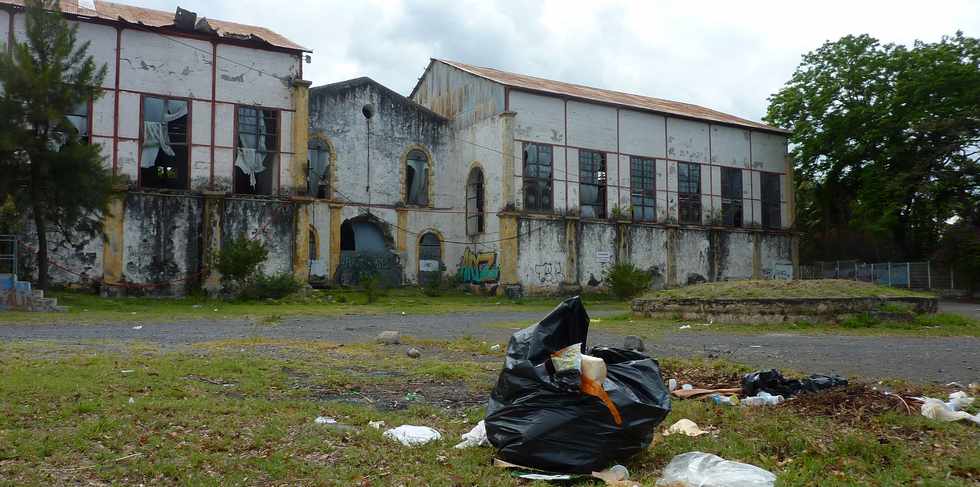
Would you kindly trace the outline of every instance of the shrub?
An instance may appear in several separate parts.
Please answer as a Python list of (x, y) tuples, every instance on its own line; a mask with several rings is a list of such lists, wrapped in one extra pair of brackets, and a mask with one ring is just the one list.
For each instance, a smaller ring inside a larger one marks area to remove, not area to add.
[(375, 302), (378, 296), (382, 294), (383, 290), (383, 283), (380, 277), (376, 274), (362, 277), (360, 281), (362, 289), (365, 294), (368, 304)]
[(443, 280), (441, 276), (438, 278), (432, 278), (427, 281), (421, 288), (422, 293), (426, 296), (431, 297), (436, 297), (440, 296), (442, 291), (443, 285)]
[(280, 299), (294, 293), (300, 289), (301, 285), (293, 276), (290, 272), (285, 272), (270, 276), (260, 273), (256, 277), (254, 281), (243, 293), (242, 297), (249, 299)]
[(226, 243), (218, 253), (215, 266), (221, 277), (222, 283), (227, 291), (234, 295), (238, 295), (250, 287), (253, 282), (258, 271), (258, 266), (265, 261), (268, 255), (268, 251), (264, 243), (243, 237), (239, 237)]
[(606, 275), (606, 281), (612, 294), (622, 300), (630, 299), (650, 288), (652, 281), (652, 277), (649, 272), (636, 268), (632, 263), (619, 263), (610, 267)]

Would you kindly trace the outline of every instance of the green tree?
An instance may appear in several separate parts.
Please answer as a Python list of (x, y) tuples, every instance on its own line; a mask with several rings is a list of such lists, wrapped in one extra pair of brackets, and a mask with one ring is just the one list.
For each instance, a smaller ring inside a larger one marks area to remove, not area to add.
[(0, 84), (3, 88), (0, 110), (0, 171), (5, 176), (0, 184), (0, 201), (10, 194), (16, 199), (16, 207), (29, 211), (37, 234), (38, 288), (48, 288), (48, 233), (57, 232), (68, 242), (82, 235), (93, 237), (101, 233), (101, 216), (108, 211), (113, 181), (111, 174), (104, 166), (99, 148), (79, 139), (77, 132), (66, 115), (76, 106), (88, 103), (101, 95), (100, 88), (106, 75), (106, 65), (98, 66), (88, 52), (89, 43), (77, 41), (77, 26), (69, 24), (61, 14), (59, 2), (50, 0), (26, 0), (26, 42), (15, 44), (8, 55), (0, 55)]
[(807, 54), (787, 85), (771, 97), (766, 122), (792, 129), (790, 145), (796, 168), (798, 222), (805, 235), (801, 251), (806, 259), (858, 258), (871, 260), (931, 257), (954, 216), (966, 218), (980, 202), (980, 165), (977, 158), (980, 145), (980, 41), (959, 33), (935, 43), (916, 42), (912, 47), (882, 43), (867, 35), (843, 37)]

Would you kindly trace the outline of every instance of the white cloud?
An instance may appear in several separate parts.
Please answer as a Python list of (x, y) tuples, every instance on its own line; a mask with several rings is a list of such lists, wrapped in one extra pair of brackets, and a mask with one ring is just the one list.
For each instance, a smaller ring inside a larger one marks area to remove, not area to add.
[[(185, 0), (179, 5), (205, 16), (268, 27), (313, 50), (313, 63), (305, 67), (305, 77), (319, 85), (367, 75), (407, 96), (432, 56), (554, 79), (704, 105), (758, 121), (765, 112), (768, 96), (778, 90), (789, 78), (803, 54), (843, 35), (869, 33), (882, 41), (909, 44), (918, 39), (932, 42), (960, 30), (975, 37), (980, 31), (980, 11), (975, 0), (922, 1), (879, 1), (841, 0), (818, 2), (759, 1), (751, 2), (580, 1), (548, 0), (543, 2), (458, 0), (380, 0), (346, 1), (295, 0), (281, 3), (264, 0)], [(173, 0), (121, 0), (167, 11), (176, 10)]]

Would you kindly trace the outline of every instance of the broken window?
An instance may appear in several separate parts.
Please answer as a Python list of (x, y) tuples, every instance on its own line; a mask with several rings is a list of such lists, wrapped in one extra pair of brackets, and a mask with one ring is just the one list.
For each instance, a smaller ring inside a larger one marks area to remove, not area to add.
[(58, 127), (51, 132), (50, 143), (53, 150), (59, 150), (63, 145), (67, 143), (70, 137), (76, 137), (78, 142), (82, 144), (90, 144), (89, 121), (89, 102), (82, 102), (71, 108), (65, 115), (65, 119), (67, 123)]
[(656, 165), (654, 160), (636, 157), (632, 157), (630, 168), (631, 206), (632, 220), (637, 221), (656, 221)]
[(722, 167), (721, 170), (721, 197), (722, 221), (723, 225), (737, 227), (742, 226), (743, 209), (742, 202), (742, 171), (737, 168)]
[(424, 152), (420, 150), (411, 150), (407, 156), (406, 161), (406, 204), (425, 206), (429, 204), (428, 191), (429, 163), (428, 158)]
[(237, 110), (237, 148), (235, 158), (234, 193), (271, 195), (275, 189), (279, 146), (279, 122), (278, 111), (245, 106), (239, 106)]
[(761, 173), (761, 189), (762, 226), (768, 228), (781, 228), (781, 219), (780, 208), (781, 204), (780, 183), (780, 175), (772, 173)]
[(593, 218), (605, 218), (606, 212), (606, 186), (607, 182), (606, 157), (604, 153), (593, 151), (579, 150), (580, 212), (582, 217)]
[(143, 109), (140, 166), (140, 186), (150, 188), (177, 189), (187, 189), (189, 177), (189, 155), (188, 136), (189, 104), (186, 100), (143, 96)]
[(529, 143), (525, 143), (523, 153), (523, 184), (524, 208), (529, 211), (552, 211), (552, 174), (553, 152), (552, 146), (548, 145)]
[(330, 150), (325, 141), (315, 138), (311, 138), (308, 147), (308, 194), (317, 198), (329, 198), (329, 172)]
[(474, 167), (471, 171), (468, 177), (466, 189), (466, 229), (468, 235), (473, 235), (485, 232), (484, 205), (484, 180), (483, 173), (478, 167)]
[(693, 163), (689, 163), (677, 162), (679, 223), (697, 224), (701, 224), (701, 196), (700, 192), (701, 182), (700, 165)]

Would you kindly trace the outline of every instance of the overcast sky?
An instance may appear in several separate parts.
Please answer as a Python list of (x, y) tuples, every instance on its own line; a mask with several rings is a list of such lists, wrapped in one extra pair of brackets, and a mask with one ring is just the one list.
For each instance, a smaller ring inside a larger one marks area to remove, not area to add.
[(916, 40), (933, 42), (960, 29), (970, 36), (980, 36), (980, 0), (882, 1), (859, 0), (789, 1), (587, 1), (357, 0), (335, 1), (311, 0), (121, 0), (119, 1), (173, 12), (178, 5), (204, 16), (267, 27), (312, 50), (312, 64), (306, 65), (304, 74), (315, 86), (366, 75), (407, 96), (431, 58), (442, 58), (530, 75), (698, 104), (758, 121), (766, 113), (767, 97), (779, 89), (790, 77), (803, 54), (847, 34), (868, 33), (885, 42), (909, 44)]

